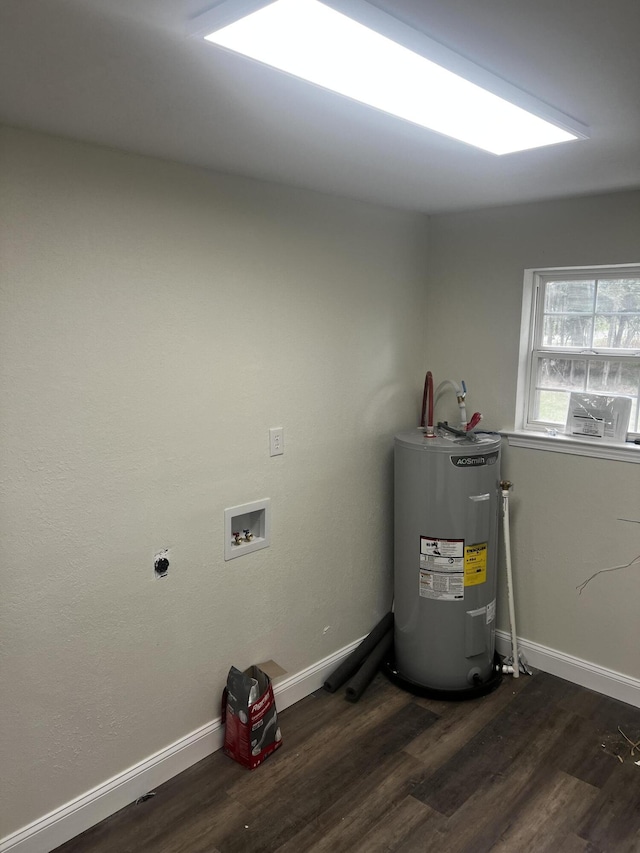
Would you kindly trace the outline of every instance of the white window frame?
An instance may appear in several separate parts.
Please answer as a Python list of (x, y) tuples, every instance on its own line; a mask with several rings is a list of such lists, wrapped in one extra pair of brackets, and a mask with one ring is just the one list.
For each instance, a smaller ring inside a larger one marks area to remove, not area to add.
[(561, 356), (581, 355), (586, 361), (607, 359), (624, 360), (628, 358), (640, 362), (640, 353), (600, 348), (587, 351), (576, 348), (556, 350), (545, 347), (539, 342), (544, 306), (543, 288), (546, 281), (561, 278), (563, 280), (628, 276), (640, 278), (640, 264), (622, 264), (624, 265), (542, 268), (525, 270), (524, 280), (515, 425), (515, 432), (509, 434), (509, 444), (584, 455), (640, 462), (640, 446), (632, 442), (640, 437), (639, 432), (629, 432), (626, 444), (610, 444), (590, 439), (565, 436), (563, 428), (533, 419), (536, 380), (534, 374), (536, 359), (540, 353), (549, 353)]

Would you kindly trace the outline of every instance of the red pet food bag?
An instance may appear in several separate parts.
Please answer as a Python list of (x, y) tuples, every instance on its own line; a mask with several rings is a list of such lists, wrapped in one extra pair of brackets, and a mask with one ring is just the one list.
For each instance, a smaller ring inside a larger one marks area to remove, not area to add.
[(278, 722), (273, 690), (269, 676), (256, 665), (243, 672), (231, 666), (222, 699), (222, 721), (225, 726), (224, 751), (231, 758), (250, 769), (256, 768), (272, 753), (281, 746), (282, 738)]

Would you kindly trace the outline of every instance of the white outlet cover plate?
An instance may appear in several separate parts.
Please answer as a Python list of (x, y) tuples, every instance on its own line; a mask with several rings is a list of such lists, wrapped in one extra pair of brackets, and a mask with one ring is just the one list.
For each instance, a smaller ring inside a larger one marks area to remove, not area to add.
[(270, 444), (270, 455), (273, 456), (284, 454), (284, 431), (283, 427), (276, 427), (274, 428), (270, 428), (269, 432)]

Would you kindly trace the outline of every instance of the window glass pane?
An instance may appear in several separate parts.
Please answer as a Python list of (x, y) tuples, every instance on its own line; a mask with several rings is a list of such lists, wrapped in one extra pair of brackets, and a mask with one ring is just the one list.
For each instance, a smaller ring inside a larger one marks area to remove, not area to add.
[(620, 314), (614, 315), (596, 315), (593, 343), (594, 348), (603, 348), (640, 350), (640, 314)]
[(640, 389), (640, 365), (621, 361), (599, 360), (592, 360), (589, 365), (587, 389), (597, 393), (604, 393), (612, 395), (621, 395), (637, 397)]
[(634, 278), (632, 279), (623, 279), (600, 281), (598, 283), (596, 312), (640, 312), (640, 279)]
[(534, 271), (524, 288), (534, 307), (532, 332), (528, 339), (530, 357), (526, 395), (528, 404), (524, 421), (534, 427), (565, 425), (570, 391), (628, 396), (632, 403), (630, 432), (640, 436), (640, 266), (624, 268), (571, 269), (552, 271)]
[(559, 359), (542, 357), (538, 359), (536, 383), (536, 388), (566, 388), (580, 391), (585, 388), (585, 382), (587, 365), (585, 359)]
[(537, 390), (535, 394), (534, 405), (534, 420), (544, 421), (558, 424), (562, 424), (566, 423), (569, 397), (569, 392), (542, 390)]
[(586, 348), (592, 345), (591, 341), (593, 324), (593, 317), (577, 315), (545, 315), (542, 346), (559, 348), (564, 347), (573, 347)]
[(544, 309), (545, 313), (562, 313), (585, 312), (591, 313), (594, 309), (595, 281), (550, 281), (545, 284), (545, 304)]

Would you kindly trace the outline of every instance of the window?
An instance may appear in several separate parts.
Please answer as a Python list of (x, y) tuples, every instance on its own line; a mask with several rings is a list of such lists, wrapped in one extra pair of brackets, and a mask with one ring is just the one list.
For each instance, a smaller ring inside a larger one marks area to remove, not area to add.
[(518, 426), (527, 430), (564, 430), (571, 391), (631, 397), (630, 439), (640, 435), (640, 265), (615, 267), (526, 270), (521, 347), (521, 361), (518, 388)]

